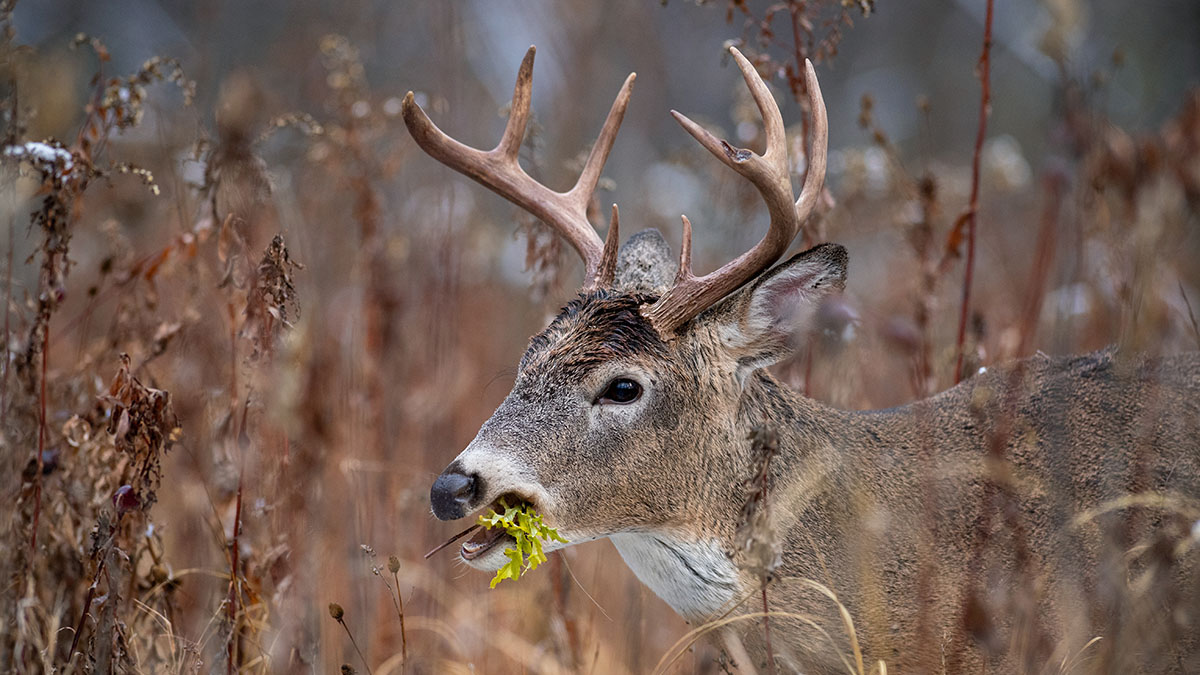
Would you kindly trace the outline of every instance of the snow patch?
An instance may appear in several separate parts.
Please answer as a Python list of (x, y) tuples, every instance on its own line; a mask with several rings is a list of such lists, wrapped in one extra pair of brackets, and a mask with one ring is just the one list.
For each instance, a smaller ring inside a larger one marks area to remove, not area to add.
[(3, 155), (38, 163), (61, 166), (64, 171), (70, 171), (73, 166), (73, 157), (70, 151), (41, 142), (28, 142), (22, 145), (14, 145), (4, 148)]

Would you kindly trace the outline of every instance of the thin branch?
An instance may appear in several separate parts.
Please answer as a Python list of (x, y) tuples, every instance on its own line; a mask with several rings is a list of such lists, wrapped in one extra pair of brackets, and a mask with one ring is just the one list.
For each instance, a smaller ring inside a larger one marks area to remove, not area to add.
[(347, 634), (357, 654), (364, 665), (369, 675), (372, 675), (372, 670), (369, 663), (364, 656), (347, 624), (344, 622), (344, 610), (338, 603), (330, 603), (329, 610), (331, 617), (341, 625)]
[(231, 674), (235, 672), (235, 652), (239, 642), (239, 634), (238, 621), (240, 591), (239, 584), (239, 549), (240, 545), (239, 540), (242, 527), (242, 517), (243, 485), (241, 472), (239, 474), (237, 490), (232, 538), (230, 542), (231, 552), (230, 582), (228, 594), (228, 615), (231, 631), (227, 648), (227, 672)]
[(398, 577), (398, 561), (394, 566), (390, 558), (389, 563), (389, 568), (392, 572), (395, 584), (395, 590), (396, 608), (398, 612), (402, 642), (402, 663), (407, 665), (408, 661), (407, 641), (404, 618), (403, 603), (400, 591)]
[(775, 660), (771, 643), (771, 638), (769, 626), (769, 619), (770, 613), (768, 603), (766, 576), (764, 576), (761, 585), (761, 595), (763, 610), (763, 624), (765, 643), (768, 660), (767, 660), (769, 672), (773, 675), (777, 672), (776, 669)]
[(36, 461), (34, 506), (30, 542), (30, 558), (29, 565), (31, 570), (37, 553), (36, 549), (42, 497), (42, 476), (44, 469), (45, 435), (46, 425), (46, 384), (49, 341), (49, 315), (43, 324), (41, 358), (41, 375), (39, 399), (39, 414), (38, 445)]
[(428, 559), (432, 556), (475, 530), (479, 527), (478, 523), (473, 523), (471, 526), (456, 534), (443, 543), (437, 546), (425, 554), (424, 555), (424, 559)]
[(116, 533), (116, 529), (120, 522), (121, 514), (118, 509), (116, 517), (117, 525), (111, 526), (107, 536), (107, 541), (101, 550), (96, 572), (88, 588), (82, 610), (75, 629), (67, 659), (67, 665), (69, 666), (77, 650), (86, 619), (89, 614), (90, 608), (94, 600), (101, 576), (104, 574), (106, 565)]
[[(8, 380), (12, 362), (9, 349), (10, 337), (10, 312), (12, 292), (12, 272), (15, 243), (16, 220), (15, 215), (19, 209), (13, 209), (9, 222), (8, 243), (6, 258), (3, 343), (3, 372), (0, 376), (0, 415), (7, 415), (7, 404)], [(12, 180), (10, 184), (9, 192), (11, 203), (16, 204), (16, 181)]]
[[(372, 573), (376, 575), (386, 587), (390, 598), (397, 612), (400, 628), (402, 642), (401, 663), (407, 665), (408, 657), (403, 602), (400, 592), (398, 574), (400, 567), (400, 562), (397, 556), (391, 555), (388, 560), (387, 569), (392, 575), (395, 583), (395, 589), (387, 580), (381, 568), (372, 564)], [(369, 555), (373, 558), (374, 552), (370, 550)]]
[(980, 176), (980, 159), (986, 131), (987, 119), (990, 113), (990, 50), (992, 43), (992, 31), (994, 0), (987, 0), (986, 9), (985, 28), (982, 51), (978, 64), (978, 71), (981, 82), (981, 95), (978, 125), (972, 165), (972, 183), (970, 201), (967, 211), (963, 214), (967, 232), (967, 257), (964, 277), (960, 315), (956, 343), (956, 352), (955, 383), (962, 382), (965, 334), (970, 308), (970, 294), (974, 272), (976, 223), (977, 219)]

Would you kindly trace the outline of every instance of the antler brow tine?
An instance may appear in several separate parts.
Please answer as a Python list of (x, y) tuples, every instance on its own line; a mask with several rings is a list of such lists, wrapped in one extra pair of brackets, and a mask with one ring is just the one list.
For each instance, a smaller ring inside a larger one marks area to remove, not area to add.
[(794, 201), (787, 155), (785, 128), (778, 105), (752, 64), (734, 47), (731, 52), (762, 115), (767, 145), (762, 155), (733, 147), (677, 111), (671, 113), (685, 130), (712, 154), (756, 187), (766, 204), (770, 218), (769, 230), (762, 240), (747, 252), (708, 275), (696, 277), (690, 273), (690, 222), (684, 217), (685, 249), (677, 281), (656, 303), (643, 309), (643, 313), (661, 335), (669, 335), (719, 300), (770, 266), (784, 253), (815, 206), (823, 188), (828, 140), (827, 116), (812, 62), (806, 61), (805, 73), (812, 116), (808, 171), (800, 197)]
[(674, 283), (676, 285), (683, 283), (695, 278), (692, 272), (691, 265), (692, 230), (690, 221), (686, 215), (681, 215), (682, 227), (681, 246), (679, 264)]
[(585, 284), (584, 290), (592, 290), (612, 287), (614, 282), (619, 244), (619, 222), (618, 205), (613, 203), (609, 229), (604, 242), (604, 246), (596, 275), (590, 284)]
[(508, 120), (499, 143), (491, 151), (484, 151), (462, 144), (441, 131), (415, 101), (411, 91), (406, 94), (402, 108), (404, 121), (415, 142), (434, 159), (482, 184), (538, 218), (564, 236), (585, 262), (585, 288), (593, 287), (599, 282), (605, 246), (587, 218), (587, 209), (627, 108), (636, 75), (631, 72), (620, 89), (575, 186), (564, 193), (557, 192), (536, 181), (520, 167), (518, 156), (530, 112), (533, 62), (536, 50), (530, 46), (519, 69)]

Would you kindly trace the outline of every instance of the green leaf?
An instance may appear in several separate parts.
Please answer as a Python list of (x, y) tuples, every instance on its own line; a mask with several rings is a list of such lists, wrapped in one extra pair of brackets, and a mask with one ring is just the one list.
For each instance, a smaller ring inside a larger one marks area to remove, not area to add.
[(529, 504), (521, 504), (510, 506), (502, 499), (499, 506), (505, 511), (501, 514), (493, 510), (479, 517), (478, 524), (487, 529), (501, 527), (514, 539), (515, 547), (510, 547), (505, 550), (505, 556), (509, 559), (496, 573), (490, 584), (491, 589), (505, 579), (517, 580), (526, 571), (535, 569), (547, 560), (542, 541), (554, 540), (563, 543), (570, 543), (555, 530), (545, 525), (541, 514), (536, 513)]
[(509, 562), (504, 564), (497, 572), (490, 584), (490, 588), (493, 588), (504, 579), (518, 579), (522, 571), (522, 558), (518, 552), (509, 549), (505, 551), (505, 555), (509, 558)]

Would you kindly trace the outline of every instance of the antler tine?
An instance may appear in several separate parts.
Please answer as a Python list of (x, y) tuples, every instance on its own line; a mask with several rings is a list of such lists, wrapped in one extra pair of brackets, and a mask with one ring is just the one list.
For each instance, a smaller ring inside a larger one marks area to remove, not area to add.
[[(752, 64), (735, 48), (729, 48), (763, 117), (767, 146), (762, 155), (732, 147), (680, 113), (672, 111), (672, 115), (695, 139), (721, 161), (755, 185), (766, 203), (770, 217), (769, 229), (763, 239), (750, 250), (708, 275), (696, 277), (686, 270), (682, 258), (678, 281), (659, 300), (642, 312), (661, 334), (668, 335), (775, 262), (784, 253), (815, 206), (823, 186), (828, 141), (826, 112), (812, 63), (806, 61), (806, 79), (813, 118), (810, 140), (809, 168), (801, 196), (794, 202), (788, 162), (784, 127), (778, 106)], [(684, 217), (685, 248), (690, 249), (690, 224)], [(690, 250), (681, 257), (690, 259)]]
[(796, 209), (802, 220), (812, 212), (822, 193), (827, 169), (828, 127), (827, 112), (822, 99), (817, 78), (811, 61), (806, 59), (806, 86), (810, 93), (811, 123), (811, 137), (806, 176), (801, 195), (796, 201)]
[(405, 123), (417, 144), (431, 157), (482, 184), (538, 218), (563, 235), (583, 259), (585, 267), (585, 287), (595, 285), (605, 246), (587, 217), (587, 209), (605, 161), (611, 149), (628, 103), (635, 75), (630, 75), (619, 92), (576, 185), (564, 193), (557, 192), (536, 181), (520, 167), (518, 156), (530, 112), (533, 62), (536, 50), (530, 46), (519, 69), (508, 120), (500, 142), (491, 151), (483, 151), (458, 142), (440, 130), (416, 103), (412, 91), (406, 95), (402, 108)]
[(604, 165), (614, 143), (630, 99), (634, 82), (636, 78), (636, 73), (630, 73), (627, 77), (613, 102), (600, 133), (592, 147), (582, 172), (574, 187), (568, 193), (580, 200), (585, 207), (590, 200), (598, 182)]
[(692, 230), (690, 221), (686, 215), (681, 215), (682, 225), (682, 230), (680, 258), (674, 285), (679, 285), (689, 281), (695, 278), (691, 268), (691, 258)]
[(781, 113), (776, 101), (752, 64), (735, 47), (730, 49), (763, 119), (766, 141), (766, 147), (763, 155), (759, 156), (748, 150), (732, 147), (727, 141), (720, 139), (681, 113), (672, 110), (671, 114), (681, 126), (712, 154), (740, 174), (749, 179), (775, 178), (773, 170), (780, 164), (786, 169), (786, 135)]
[(502, 137), (493, 151), (516, 163), (527, 126), (531, 106), (532, 72), (536, 48), (530, 45), (520, 65), (509, 109), (509, 114)]
[(591, 290), (611, 288), (614, 282), (619, 244), (619, 221), (618, 206), (614, 203), (612, 207), (612, 212), (609, 229), (604, 242), (604, 247), (595, 278), (584, 286), (584, 290)]

